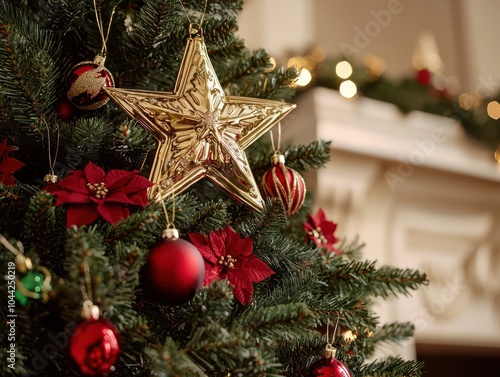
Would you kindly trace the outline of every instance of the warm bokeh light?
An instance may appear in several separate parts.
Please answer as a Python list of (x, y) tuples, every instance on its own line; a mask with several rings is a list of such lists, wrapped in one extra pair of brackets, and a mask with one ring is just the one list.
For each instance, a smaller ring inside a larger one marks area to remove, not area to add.
[(347, 342), (353, 342), (357, 337), (351, 330), (347, 330), (347, 331), (343, 333), (344, 340)]
[(494, 154), (495, 158), (498, 163), (500, 163), (500, 145), (496, 150)]
[(297, 78), (295, 82), (296, 85), (301, 86), (305, 86), (311, 82), (312, 76), (308, 69), (302, 68), (304, 69), (301, 69)]
[(364, 65), (369, 75), (370, 79), (374, 80), (379, 78), (385, 71), (386, 67), (385, 61), (381, 58), (373, 54), (366, 54), (363, 59)]
[(342, 79), (346, 79), (352, 75), (353, 71), (353, 69), (350, 63), (346, 61), (342, 61), (338, 63), (337, 64), (335, 70), (337, 75)]
[(349, 99), (354, 97), (357, 93), (357, 89), (356, 85), (353, 81), (349, 80), (348, 80), (341, 83), (339, 89), (341, 95)]
[(487, 112), (490, 117), (495, 120), (498, 120), (500, 117), (500, 103), (499, 103), (496, 101), (492, 101), (488, 103), (487, 108)]
[(475, 100), (473, 96), (471, 94), (467, 93), (463, 93), (459, 96), (458, 100), (460, 107), (466, 110), (470, 110), (474, 105), (475, 104)]

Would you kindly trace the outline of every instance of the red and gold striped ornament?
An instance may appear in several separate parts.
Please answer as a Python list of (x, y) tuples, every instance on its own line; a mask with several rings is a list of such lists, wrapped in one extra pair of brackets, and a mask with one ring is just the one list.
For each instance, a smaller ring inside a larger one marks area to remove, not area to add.
[(279, 198), (282, 203), (287, 216), (291, 216), (299, 210), (303, 204), (306, 192), (306, 188), (304, 180), (300, 174), (294, 170), (285, 166), (285, 160), (283, 155), (276, 153), (272, 156), (272, 166), (262, 177), (261, 185), (264, 196), (270, 197)]

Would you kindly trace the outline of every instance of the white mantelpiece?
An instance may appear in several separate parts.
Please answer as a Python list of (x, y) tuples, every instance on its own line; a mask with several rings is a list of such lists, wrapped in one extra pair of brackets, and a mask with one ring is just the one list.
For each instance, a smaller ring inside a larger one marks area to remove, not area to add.
[[(283, 127), (284, 137), (302, 144), (319, 139), (332, 140), (331, 163), (307, 178), (308, 189), (315, 191), (316, 207), (322, 207), (329, 217), (339, 223), (339, 233), (349, 237), (358, 235), (366, 242), (365, 257), (383, 264), (420, 269), (428, 274), (432, 283), (409, 298), (401, 297), (388, 303), (381, 303), (378, 311), (383, 321), (413, 321), (416, 326), (416, 342), (424, 343), (500, 347), (500, 173), (491, 153), (465, 135), (461, 127), (451, 119), (418, 112), (402, 115), (394, 105), (364, 98), (346, 100), (333, 90), (316, 88), (298, 98), (298, 107), (288, 118)], [(413, 344), (395, 351), (409, 357), (413, 356)]]

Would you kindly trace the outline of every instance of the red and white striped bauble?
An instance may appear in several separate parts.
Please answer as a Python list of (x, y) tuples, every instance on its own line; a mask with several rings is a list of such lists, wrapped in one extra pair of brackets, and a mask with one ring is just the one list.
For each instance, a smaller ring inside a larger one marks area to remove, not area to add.
[(300, 209), (304, 201), (306, 192), (306, 188), (304, 180), (300, 174), (294, 170), (285, 166), (285, 161), (283, 155), (274, 155), (272, 159), (273, 166), (263, 175), (261, 183), (263, 195), (269, 197), (279, 198), (282, 203), (287, 216), (291, 216)]

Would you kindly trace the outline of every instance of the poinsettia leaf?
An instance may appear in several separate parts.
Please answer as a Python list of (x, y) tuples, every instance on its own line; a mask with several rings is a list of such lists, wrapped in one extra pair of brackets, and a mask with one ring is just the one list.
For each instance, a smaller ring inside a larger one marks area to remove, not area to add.
[(58, 203), (60, 197), (64, 197), (65, 199), (65, 203), (71, 203), (80, 204), (91, 203), (92, 201), (92, 197), (88, 194), (84, 194), (76, 192), (69, 192), (68, 195), (62, 194), (63, 195), (58, 195), (57, 200)]
[(242, 280), (237, 277), (233, 275), (229, 274), (228, 280), (232, 283), (234, 287), (233, 292), (234, 296), (241, 304), (246, 305), (250, 303), (252, 299), (253, 295), (253, 285), (251, 281), (247, 280)]
[(211, 249), (213, 254), (217, 257), (217, 260), (220, 256), (224, 256), (228, 255), (224, 241), (224, 231), (218, 230), (211, 232), (208, 237), (209, 239), (209, 245)]
[(203, 286), (206, 286), (210, 284), (214, 281), (220, 279), (220, 277), (221, 267), (218, 265), (214, 265), (210, 263), (205, 262), (205, 273), (203, 282)]
[(120, 191), (115, 191), (111, 192), (108, 192), (108, 195), (104, 198), (106, 199), (97, 199), (100, 200), (104, 200), (107, 204), (108, 202), (112, 203), (112, 202), (125, 204), (125, 205), (129, 203), (129, 198), (124, 192)]
[(99, 214), (95, 206), (91, 206), (87, 204), (73, 204), (68, 206), (67, 212), (66, 223), (66, 227), (70, 227), (73, 225), (79, 226), (86, 225), (90, 224), (99, 218)]
[(98, 204), (97, 209), (100, 215), (108, 222), (112, 224), (115, 224), (122, 219), (126, 219), (130, 216), (130, 212), (128, 208), (124, 205), (119, 203), (113, 203), (100, 201), (102, 202)]
[(9, 157), (7, 159), (2, 162), (0, 162), (0, 171), (4, 173), (5, 174), (12, 174), (23, 167), (25, 164), (15, 158)]
[(233, 274), (237, 275), (241, 278), (244, 276), (251, 281), (255, 282), (259, 282), (265, 279), (271, 275), (275, 273), (267, 264), (253, 255), (247, 258), (242, 261), (238, 268), (233, 270)]
[[(129, 175), (125, 182), (121, 186), (120, 190), (128, 194), (129, 193), (146, 190), (147, 188), (151, 187), (155, 184), (144, 177), (139, 175), (135, 172), (129, 173)], [(118, 184), (121, 184), (122, 180), (119, 180), (110, 187), (112, 188), (119, 187)], [(108, 175), (112, 173), (114, 171), (109, 171)]]
[(88, 182), (92, 184), (96, 183), (100, 183), (105, 175), (103, 169), (99, 167), (90, 161), (89, 161), (85, 167), (84, 170), (85, 176)]
[(2, 183), (7, 186), (11, 186), (15, 185), (15, 180), (12, 174), (4, 174), (0, 173), (0, 183)]
[(133, 174), (133, 173), (123, 170), (119, 170), (115, 169), (111, 170), (103, 177), (102, 182), (106, 184), (106, 187), (110, 190), (118, 190), (122, 191), (125, 187), (129, 185), (129, 181)]
[(55, 191), (63, 189), (68, 191), (77, 192), (84, 194), (90, 194), (86, 186), (87, 182), (85, 178), (76, 174), (72, 174), (55, 184), (48, 185), (43, 189), (51, 193), (55, 193)]
[(129, 204), (133, 205), (137, 205), (143, 208), (149, 203), (146, 190), (142, 190), (137, 192), (128, 194)]
[(213, 264), (217, 264), (219, 257), (215, 256), (212, 250), (209, 246), (207, 237), (205, 235), (197, 233), (188, 233), (188, 236), (192, 244), (198, 249), (205, 261), (211, 262)]

